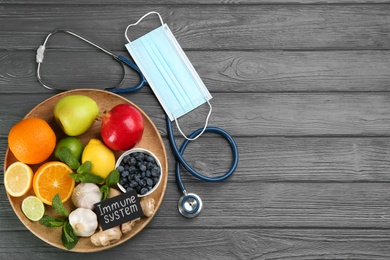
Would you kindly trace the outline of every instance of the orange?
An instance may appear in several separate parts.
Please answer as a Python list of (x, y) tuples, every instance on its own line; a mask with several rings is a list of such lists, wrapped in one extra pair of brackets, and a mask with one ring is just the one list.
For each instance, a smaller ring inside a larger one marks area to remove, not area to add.
[(6, 190), (8, 194), (14, 197), (20, 197), (27, 193), (30, 189), (32, 187), (33, 173), (32, 169), (27, 165), (18, 161), (11, 164), (7, 169), (4, 174), (4, 183)]
[(33, 181), (33, 189), (37, 197), (44, 203), (48, 205), (52, 205), (52, 200), (55, 195), (59, 194), (61, 199), (63, 203), (67, 201), (71, 196), (75, 185), (75, 181), (68, 175), (73, 172), (71, 168), (63, 162), (57, 161), (52, 161), (42, 164), (35, 173)]
[(42, 162), (46, 160), (53, 152), (55, 148), (56, 144), (56, 136), (54, 132), (50, 126), (45, 120), (38, 118), (27, 118), (20, 121), (12, 127), (9, 133), (8, 138), (8, 144), (9, 148), (17, 159), (22, 162), (28, 164), (37, 164)]

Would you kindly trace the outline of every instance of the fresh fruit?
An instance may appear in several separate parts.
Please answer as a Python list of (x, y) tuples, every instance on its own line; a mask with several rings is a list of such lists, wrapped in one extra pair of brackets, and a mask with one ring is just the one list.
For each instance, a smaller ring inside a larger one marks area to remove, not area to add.
[(80, 161), (83, 149), (84, 149), (82, 142), (78, 138), (70, 136), (62, 139), (58, 142), (55, 149), (54, 154), (57, 159), (59, 159), (59, 150), (64, 147), (68, 148), (76, 159), (79, 161)]
[(4, 174), (4, 183), (6, 190), (8, 194), (14, 197), (18, 197), (22, 196), (28, 192), (32, 188), (33, 173), (32, 169), (27, 165), (18, 161), (11, 164), (7, 169)]
[(59, 193), (62, 203), (66, 202), (71, 196), (75, 185), (75, 181), (68, 175), (73, 172), (69, 166), (62, 162), (56, 161), (52, 161), (41, 165), (35, 173), (33, 180), (33, 189), (37, 197), (44, 203), (48, 205), (52, 205), (52, 200), (55, 195)]
[(99, 176), (105, 179), (108, 175), (115, 167), (115, 157), (114, 153), (99, 140), (97, 139), (91, 139), (87, 145), (86, 145), (82, 154), (82, 163), (89, 161), (92, 163), (91, 173)]
[(43, 216), (45, 212), (45, 208), (44, 204), (38, 197), (34, 196), (27, 196), (22, 202), (21, 208), (26, 217), (32, 221), (36, 221), (40, 220)]
[(104, 116), (102, 120), (101, 135), (104, 142), (107, 146), (113, 150), (118, 150), (123, 151), (128, 150), (134, 147), (141, 139), (143, 134), (144, 126), (143, 118), (141, 113), (134, 107), (128, 104), (119, 104), (114, 107)]
[(60, 127), (67, 135), (71, 136), (75, 136), (80, 135), (85, 132), (93, 125), (94, 121), (98, 115), (99, 109), (97, 103), (91, 98), (87, 96), (83, 95), (70, 95), (62, 98), (57, 102), (54, 108), (54, 117), (56, 121)]
[(10, 131), (8, 137), (8, 144), (9, 148), (12, 152), (16, 159), (24, 163), (29, 164), (37, 164), (42, 162), (46, 160), (53, 152), (55, 148), (56, 144), (56, 136), (54, 132), (50, 126), (45, 120), (38, 118), (27, 118), (20, 121), (13, 126)]
[(160, 179), (161, 171), (160, 167), (154, 157), (142, 152), (136, 152), (125, 155), (117, 168), (120, 174), (119, 184), (123, 187), (120, 189), (124, 192), (136, 190), (139, 195), (144, 195), (154, 188), (158, 184)]

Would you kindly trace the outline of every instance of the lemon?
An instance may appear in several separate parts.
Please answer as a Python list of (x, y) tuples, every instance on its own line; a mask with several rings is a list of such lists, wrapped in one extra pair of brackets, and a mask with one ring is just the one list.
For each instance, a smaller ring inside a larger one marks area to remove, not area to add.
[(84, 149), (82, 155), (82, 164), (86, 161), (91, 161), (92, 165), (91, 173), (100, 176), (105, 179), (108, 175), (115, 167), (115, 156), (113, 152), (98, 139), (91, 139)]
[(22, 202), (21, 208), (23, 213), (24, 213), (27, 218), (33, 221), (37, 221), (41, 219), (43, 216), (45, 212), (45, 207), (43, 203), (38, 197), (34, 196), (27, 196)]
[(61, 139), (57, 144), (54, 152), (57, 159), (59, 158), (59, 150), (63, 147), (65, 147), (69, 149), (72, 153), (75, 158), (79, 161), (80, 161), (83, 149), (84, 148), (82, 143), (79, 138), (73, 137), (66, 137), (62, 139)]
[(32, 169), (26, 164), (18, 161), (11, 164), (7, 169), (4, 175), (4, 183), (6, 190), (8, 194), (14, 197), (20, 197), (27, 193), (30, 189), (32, 187), (33, 173)]

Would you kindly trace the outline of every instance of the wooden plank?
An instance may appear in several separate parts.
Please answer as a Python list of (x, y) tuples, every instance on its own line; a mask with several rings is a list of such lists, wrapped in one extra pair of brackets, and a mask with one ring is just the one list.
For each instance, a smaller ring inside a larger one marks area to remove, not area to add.
[[(390, 73), (390, 51), (338, 51), (334, 52), (304, 51), (251, 51), (247, 52), (237, 51), (232, 52), (212, 51), (187, 51), (186, 53), (211, 93), (270, 92), (286, 92), (363, 91), (389, 91)], [(92, 46), (89, 50), (58, 50), (48, 49), (41, 67), (41, 77), (52, 87), (67, 89), (86, 87), (102, 89), (117, 85), (123, 77), (122, 66), (109, 56), (100, 52), (94, 51)], [(20, 51), (0, 51), (0, 67), (5, 68), (0, 71), (0, 93), (47, 93), (46, 89), (40, 86), (36, 78), (35, 52), (19, 50)], [(138, 83), (138, 76), (129, 69), (126, 69), (126, 78), (123, 87), (130, 87)], [(127, 51), (121, 51), (117, 54), (129, 57)]]
[[(243, 93), (239, 95), (232, 93), (216, 93), (212, 99), (213, 111), (209, 124), (223, 128), (235, 136), (251, 137), (264, 136), (341, 136), (349, 135), (358, 136), (388, 136), (390, 125), (390, 105), (388, 92), (358, 92), (344, 93)], [(53, 94), (33, 94), (23, 95), (1, 94), (0, 103), (4, 105), (0, 109), (0, 128), (6, 131), (0, 133), (0, 137), (5, 138), (11, 126), (22, 118), (28, 111)], [(165, 135), (165, 116), (155, 97), (149, 93), (123, 94), (147, 113), (159, 129), (161, 133)], [(208, 106), (202, 106), (197, 110), (180, 119), (179, 122), (184, 132), (188, 133), (203, 126), (208, 110)], [(22, 110), (20, 106), (20, 100), (26, 99)]]
[[(238, 0), (223, 1), (219, 0), (165, 0), (164, 5), (186, 4), (187, 5), (213, 5), (218, 4), (223, 5), (238, 4), (242, 5), (279, 4), (316, 4), (321, 5), (328, 4), (326, 5), (335, 4), (373, 4), (390, 3), (386, 0), (325, 0), (327, 1), (319, 0)], [(97, 5), (95, 4), (104, 5), (108, 4), (111, 5), (119, 5), (128, 4), (128, 2), (123, 0), (95, 0), (97, 1), (83, 0), (78, 1), (76, 0), (69, 0), (71, 1), (61, 2), (61, 5), (72, 5), (76, 4), (91, 5)], [(59, 3), (54, 0), (36, 0), (32, 1), (20, 0), (3, 0), (1, 4), (24, 4), (29, 5), (34, 4), (38, 5), (43, 4), (49, 5), (52, 4), (58, 5)], [(161, 5), (161, 1), (157, 0), (133, 0), (130, 5)]]
[[(235, 137), (239, 150), (239, 164), (233, 178), (235, 182), (245, 183), (250, 182), (332, 182), (390, 182), (390, 176), (389, 172), (390, 166), (390, 143), (388, 138), (290, 138), (268, 137), (249, 138)], [(189, 145), (185, 152), (185, 158), (196, 170), (208, 176), (217, 176), (227, 171), (231, 165), (231, 152), (226, 141), (214, 135), (207, 135)], [(184, 182), (199, 182), (183, 169), (182, 174)], [(172, 174), (175, 161), (173, 157), (169, 156), (169, 163)], [(169, 155), (171, 150), (167, 140), (166, 145)]]
[[(173, 229), (167, 237), (167, 230), (146, 229), (129, 241), (109, 250), (93, 254), (94, 259), (107, 259), (115, 255), (129, 254), (136, 259), (144, 259), (147, 254), (158, 256), (158, 259), (181, 259), (186, 256), (192, 259), (291, 259), (295, 260), (308, 259), (365, 259), (369, 260), (386, 259), (390, 253), (390, 248), (382, 245), (390, 241), (389, 233), (385, 230), (347, 230), (333, 229), (329, 230), (317, 229), (302, 230), (298, 229), (221, 229), (217, 227), (213, 229), (192, 230), (188, 229)], [(58, 259), (89, 259), (91, 255), (76, 254), (57, 249), (44, 243), (27, 231), (17, 232), (4, 232), (0, 239), (0, 258), (5, 259), (11, 255), (16, 259), (26, 259), (33, 254), (35, 259), (46, 259), (50, 257)]]
[[(174, 34), (183, 48), (197, 50), (209, 49), (218, 50), (269, 50), (292, 49), (296, 50), (309, 49), (343, 50), (360, 49), (390, 49), (390, 18), (389, 14), (390, 4), (347, 5), (211, 5), (206, 8), (197, 8), (195, 13), (192, 5), (154, 6), (153, 10), (160, 12), (165, 22), (169, 24)], [(60, 8), (56, 5), (5, 5), (2, 10), (0, 34), (0, 49), (8, 49), (10, 45), (14, 49), (36, 49), (38, 44), (41, 44), (48, 33), (57, 28), (66, 27), (79, 33), (89, 35), (91, 39), (97, 39), (104, 46), (109, 46), (114, 50), (122, 50), (125, 42), (124, 33), (127, 25), (136, 21), (144, 14), (150, 11), (150, 6), (127, 6), (97, 5), (92, 7), (88, 5), (79, 5), (76, 10), (73, 6), (65, 5)], [(130, 32), (132, 37), (136, 37), (149, 31), (158, 25), (157, 19), (149, 18), (140, 26), (135, 28)], [(69, 44), (69, 40), (61, 39), (61, 44)]]

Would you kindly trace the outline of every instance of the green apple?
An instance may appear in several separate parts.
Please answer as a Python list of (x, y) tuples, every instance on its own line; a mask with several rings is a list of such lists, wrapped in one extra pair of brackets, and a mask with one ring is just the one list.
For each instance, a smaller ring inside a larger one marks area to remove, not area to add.
[(99, 109), (97, 103), (91, 98), (87, 96), (83, 95), (70, 95), (62, 98), (57, 102), (54, 108), (54, 117), (56, 121), (63, 131), (69, 136), (76, 136), (80, 135), (88, 130), (93, 124), (95, 120), (99, 113)]

